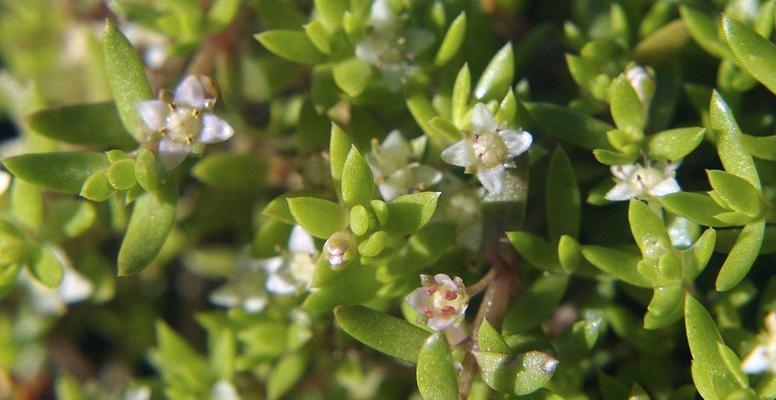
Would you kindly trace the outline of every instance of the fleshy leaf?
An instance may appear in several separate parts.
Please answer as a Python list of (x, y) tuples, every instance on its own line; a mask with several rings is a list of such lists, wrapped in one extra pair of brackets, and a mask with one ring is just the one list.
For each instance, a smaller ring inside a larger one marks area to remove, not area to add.
[(629, 253), (605, 247), (588, 245), (582, 247), (582, 253), (585, 259), (592, 264), (603, 271), (629, 284), (641, 287), (650, 288), (651, 284), (637, 271), (636, 266), (640, 260), (639, 256)]
[(524, 103), (525, 108), (529, 111), (532, 117), (547, 129), (549, 133), (563, 140), (580, 147), (590, 150), (611, 148), (605, 133), (615, 128), (610, 125), (581, 112), (564, 107), (548, 103)]
[(704, 193), (684, 192), (677, 192), (660, 198), (659, 200), (665, 209), (675, 215), (681, 216), (701, 225), (713, 227), (723, 227), (729, 225), (715, 218), (715, 215), (719, 215), (727, 210), (719, 205), (710, 197)]
[(457, 372), (454, 365), (455, 361), (453, 358), (450, 348), (444, 335), (438, 333), (428, 337), (419, 352), (416, 371), (416, 378), (419, 392), (424, 399), (432, 400), (458, 400), (458, 389)]
[(128, 148), (136, 145), (136, 141), (123, 125), (116, 106), (115, 102), (102, 102), (104, 103), (83, 104), (55, 107), (42, 110), (27, 117), (30, 127), (44, 136), (67, 143), (85, 145)]
[(649, 157), (654, 160), (679, 160), (690, 154), (702, 141), (706, 130), (702, 128), (678, 128), (660, 132), (650, 137), (647, 145)]
[(198, 162), (192, 169), (192, 175), (206, 184), (214, 187), (243, 192), (255, 192), (265, 181), (267, 170), (266, 160), (257, 155), (249, 154), (220, 153), (209, 156)]
[(550, 317), (557, 307), (566, 291), (569, 279), (566, 275), (554, 274), (550, 274), (545, 276), (539, 276), (523, 294), (505, 316), (503, 329), (506, 334), (516, 334), (525, 333), (529, 331), (540, 324), (546, 319)]
[(558, 363), (555, 358), (546, 353), (537, 351), (532, 351), (514, 356), (497, 353), (485, 352), (474, 352), (475, 358), (481, 370), (482, 378), (488, 386), (499, 392), (512, 395), (526, 395), (534, 392), (547, 384), (553, 375)]
[(307, 363), (307, 359), (303, 354), (297, 353), (291, 353), (283, 357), (273, 368), (267, 380), (267, 398), (271, 400), (275, 400), (280, 398), (290, 390), (291, 390), (299, 379), (304, 374)]
[(776, 45), (747, 26), (742, 23), (730, 18), (725, 17), (722, 24), (724, 33), (728, 44), (739, 65), (748, 72), (769, 89), (772, 93), (776, 93)]
[(671, 241), (662, 219), (643, 202), (639, 200), (630, 200), (628, 217), (631, 230), (634, 238), (641, 251), (644, 258), (651, 258), (657, 260), (665, 251), (671, 251), (672, 247)]
[(466, 121), (467, 109), (471, 88), (471, 76), (468, 64), (464, 64), (459, 71), (454, 82), (453, 91), (451, 100), (452, 104), (452, 119), (457, 128), (462, 129), (469, 122)]
[(505, 95), (513, 80), (514, 72), (514, 54), (511, 42), (503, 46), (494, 56), (484, 71), (478, 82), (474, 91), (475, 97), (480, 100), (490, 100), (492, 99), (499, 100)]
[(145, 138), (145, 133), (147, 129), (136, 108), (139, 102), (152, 99), (153, 94), (140, 57), (127, 38), (109, 21), (106, 25), (103, 41), (103, 51), (106, 76), (120, 117), (125, 127), (134, 137), (139, 142), (143, 142)]
[(485, 319), (480, 326), (477, 332), (477, 343), (480, 351), (491, 352), (505, 354), (510, 354), (510, 349), (504, 339), (492, 325)]
[(507, 232), (507, 237), (518, 252), (523, 257), (531, 264), (545, 270), (558, 270), (558, 262), (556, 254), (556, 250), (552, 243), (529, 232), (516, 231), (514, 232)]
[(549, 235), (553, 239), (558, 238), (562, 235), (578, 236), (580, 224), (581, 201), (573, 166), (562, 147), (558, 147), (553, 154), (550, 164), (546, 185), (546, 216)]
[(42, 246), (36, 249), (33, 254), (29, 266), (32, 273), (40, 282), (49, 287), (53, 288), (58, 286), (62, 280), (63, 274), (63, 267), (50, 248)]
[(733, 288), (744, 279), (747, 274), (756, 260), (764, 238), (765, 226), (765, 221), (757, 221), (748, 224), (744, 227), (722, 266), (716, 280), (716, 287), (718, 291), (726, 291)]
[(351, 97), (357, 97), (366, 89), (372, 74), (372, 68), (368, 63), (354, 57), (347, 60), (339, 62), (334, 66), (333, 71), (334, 80), (341, 89)]
[(720, 354), (719, 355), (717, 344), (724, 343), (714, 320), (702, 304), (692, 296), (688, 295), (685, 300), (685, 323), (688, 342), (693, 359), (701, 367), (716, 375), (723, 376), (727, 374), (725, 370), (724, 363)]
[(617, 127), (622, 130), (628, 130), (643, 131), (646, 124), (646, 111), (635, 90), (623, 73), (614, 81), (610, 90), (610, 95), (611, 113)]
[(342, 189), (342, 197), (344, 202), (347, 207), (351, 207), (357, 204), (368, 205), (372, 197), (374, 185), (374, 179), (370, 168), (363, 156), (353, 144), (343, 166), (341, 183)]
[(385, 227), (386, 232), (395, 235), (404, 235), (418, 231), (421, 228), (431, 219), (436, 209), (438, 200), (441, 193), (437, 192), (420, 192), (401, 196), (387, 204), (389, 212), (388, 222)]
[(356, 339), (373, 348), (388, 355), (413, 363), (418, 361), (419, 354), (429, 334), (424, 330), (415, 326), (404, 320), (358, 305), (344, 305), (336, 307), (334, 314), (338, 325), (347, 333)]
[(296, 197), (287, 199), (291, 214), (299, 225), (301, 225), (307, 232), (316, 237), (326, 239), (332, 234), (345, 228), (347, 223), (347, 211), (338, 204), (327, 200), (310, 197)]
[(256, 39), (271, 52), (280, 57), (293, 62), (310, 65), (315, 65), (325, 60), (325, 57), (315, 46), (304, 31), (298, 30), (271, 30), (255, 35)]
[(436, 66), (442, 66), (446, 64), (457, 54), (463, 43), (466, 32), (466, 12), (461, 12), (450, 25), (436, 54), (434, 62)]
[(760, 180), (751, 155), (747, 153), (742, 143), (742, 133), (729, 106), (717, 91), (714, 91), (711, 98), (710, 115), (710, 123), (717, 136), (717, 148), (720, 159), (726, 171), (739, 176), (750, 182), (755, 188), (760, 189)]
[(761, 211), (760, 193), (749, 182), (738, 176), (724, 171), (714, 170), (707, 170), (708, 179), (713, 189), (713, 194), (712, 198), (718, 199), (724, 203), (720, 205), (743, 213), (753, 217), (758, 216)]
[(122, 242), (118, 257), (118, 272), (120, 276), (130, 275), (141, 271), (150, 264), (160, 251), (170, 232), (175, 221), (177, 206), (177, 183), (174, 179), (170, 179), (156, 192), (147, 192), (138, 197), (131, 215), (124, 238)]
[(353, 144), (352, 138), (340, 128), (337, 124), (332, 122), (331, 127), (331, 132), (329, 152), (330, 157), (331, 171), (332, 178), (337, 181), (341, 180), (345, 162)]
[(37, 153), (25, 154), (8, 158), (2, 161), (6, 168), (14, 175), (19, 178), (55, 191), (73, 194), (79, 193), (84, 183), (93, 173), (109, 166), (107, 156), (103, 153), (81, 152), (73, 152), (71, 153)]

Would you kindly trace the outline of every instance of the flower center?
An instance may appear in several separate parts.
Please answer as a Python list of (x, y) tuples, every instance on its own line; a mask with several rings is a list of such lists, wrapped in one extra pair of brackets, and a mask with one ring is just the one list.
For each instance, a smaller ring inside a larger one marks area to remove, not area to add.
[(472, 148), (478, 164), (481, 168), (486, 169), (494, 168), (504, 163), (508, 152), (507, 146), (502, 138), (498, 134), (491, 132), (480, 134), (474, 134), (474, 138)]
[(171, 140), (182, 143), (192, 144), (199, 134), (202, 128), (199, 110), (188, 107), (176, 107), (168, 116), (166, 120), (167, 135)]

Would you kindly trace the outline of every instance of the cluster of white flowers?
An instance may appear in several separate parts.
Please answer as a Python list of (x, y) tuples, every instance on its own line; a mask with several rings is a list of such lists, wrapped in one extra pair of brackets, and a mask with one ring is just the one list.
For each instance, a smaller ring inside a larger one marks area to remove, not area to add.
[(385, 201), (390, 201), (399, 196), (416, 191), (423, 190), (440, 182), (442, 175), (440, 171), (432, 167), (411, 161), (413, 157), (411, 144), (407, 142), (399, 131), (393, 130), (381, 144), (375, 139), (372, 143), (372, 151), (366, 155), (366, 159), (377, 183), (379, 191)]
[(500, 127), (490, 110), (483, 103), (477, 103), (472, 112), (472, 131), (465, 136), (463, 140), (459, 141), (442, 151), (441, 156), (442, 160), (452, 165), (466, 168), (465, 173), (474, 173), (489, 193), (497, 195), (503, 191), (504, 179), (504, 174), (507, 168), (515, 167), (513, 159), (528, 150), (532, 143), (532, 138), (531, 134), (522, 130), (511, 130)]
[(234, 130), (228, 123), (211, 112), (216, 102), (215, 91), (210, 81), (207, 77), (189, 74), (175, 90), (173, 101), (153, 100), (143, 101), (137, 104), (137, 109), (148, 130), (147, 140), (152, 141), (158, 140), (158, 152), (161, 163), (167, 169), (175, 168), (190, 154), (201, 154), (204, 150), (204, 144), (210, 144), (224, 141), (233, 136)]
[(745, 373), (750, 374), (756, 374), (768, 371), (776, 375), (776, 312), (770, 312), (765, 318), (765, 331), (760, 334), (758, 338), (758, 343), (742, 361), (742, 368)]
[(675, 178), (675, 174), (678, 164), (666, 161), (662, 163), (662, 168), (653, 166), (648, 162), (644, 165), (639, 164), (617, 165), (611, 167), (611, 172), (614, 177), (616, 184), (613, 188), (606, 193), (605, 198), (611, 201), (621, 201), (636, 198), (644, 198), (650, 196), (658, 197), (677, 192), (681, 190)]
[(458, 277), (450, 278), (447, 274), (441, 274), (432, 275), (421, 275), (421, 287), (410, 293), (406, 298), (407, 303), (419, 313), (420, 322), (427, 324), (432, 330), (440, 331), (460, 323), (463, 319), (468, 305), (469, 297), (462, 279)]
[(433, 43), (434, 37), (430, 32), (420, 29), (405, 29), (402, 22), (391, 6), (389, 0), (375, 0), (372, 5), (368, 25), (368, 34), (356, 44), (356, 56), (360, 59), (376, 66), (381, 72), (390, 91), (397, 91), (401, 86), (402, 79), (409, 69), (409, 61), (426, 49)]

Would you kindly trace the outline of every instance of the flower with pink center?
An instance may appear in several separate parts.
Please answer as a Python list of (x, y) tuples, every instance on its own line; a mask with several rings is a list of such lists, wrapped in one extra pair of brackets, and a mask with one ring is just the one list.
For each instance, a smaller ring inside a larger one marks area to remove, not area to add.
[(463, 320), (468, 305), (469, 297), (462, 279), (458, 277), (450, 278), (447, 274), (441, 274), (432, 275), (421, 275), (421, 287), (415, 290), (406, 297), (408, 304), (419, 313), (419, 321), (428, 325), (432, 330), (440, 331), (459, 323)]

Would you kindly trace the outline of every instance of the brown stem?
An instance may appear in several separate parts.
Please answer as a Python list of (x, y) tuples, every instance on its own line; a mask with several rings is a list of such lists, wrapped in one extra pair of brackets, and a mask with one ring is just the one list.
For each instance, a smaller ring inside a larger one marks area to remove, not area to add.
[(484, 295), (473, 324), (473, 328), (469, 343), (470, 348), (463, 362), (463, 369), (459, 376), (458, 382), (459, 390), (459, 400), (466, 400), (470, 391), (478, 368), (472, 352), (478, 351), (477, 334), (482, 323), (485, 319), (494, 326), (499, 327), (505, 314), (508, 310), (513, 296), (520, 286), (517, 273), (519, 258), (512, 247), (500, 241), (492, 245), (487, 257), (491, 260), (492, 265), (491, 269), (482, 280), (475, 285), (487, 280), (487, 284)]

